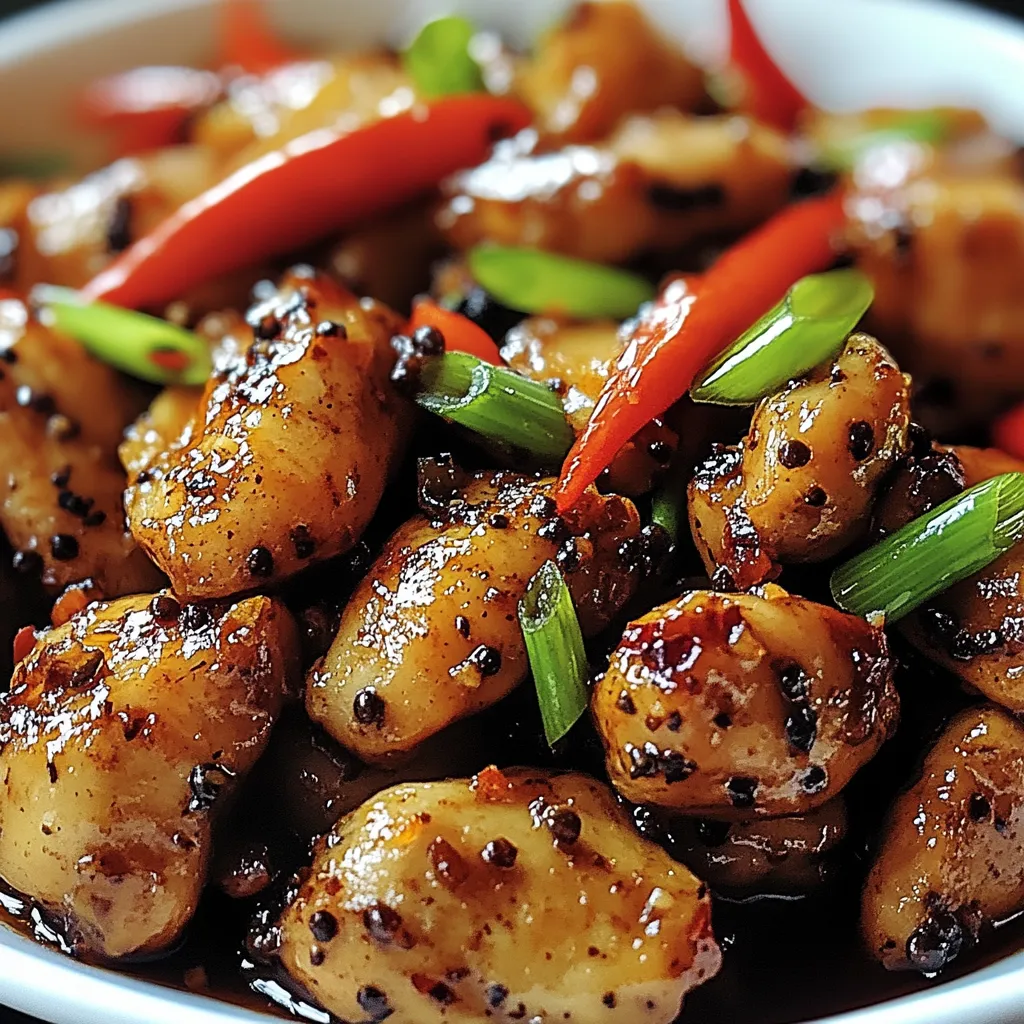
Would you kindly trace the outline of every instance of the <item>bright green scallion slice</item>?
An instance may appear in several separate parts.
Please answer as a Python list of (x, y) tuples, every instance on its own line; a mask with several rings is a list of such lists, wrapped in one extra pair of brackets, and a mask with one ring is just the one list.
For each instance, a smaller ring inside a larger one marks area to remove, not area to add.
[(920, 517), (836, 569), (831, 576), (831, 593), (839, 607), (872, 620), (895, 621), (957, 582), (979, 571), (1024, 538), (1024, 473), (1006, 473), (983, 482), (967, 490)]
[(581, 631), (570, 593), (563, 576), (555, 563), (548, 560), (533, 576), (519, 605), (518, 612), (539, 703), (546, 740), (552, 746), (568, 732), (584, 713), (588, 704), (587, 676), (588, 668)]
[(805, 277), (793, 285), (784, 298), (716, 359), (691, 390), (693, 401), (724, 405), (754, 405), (761, 397), (772, 393), (792, 379), (798, 378), (833, 357), (871, 304), (874, 294), (870, 281), (857, 269), (844, 269)]
[(939, 110), (901, 111), (889, 124), (852, 135), (826, 142), (818, 156), (818, 167), (839, 172), (851, 171), (869, 151), (883, 147), (901, 143), (913, 142), (925, 144), (936, 144), (942, 142), (948, 134), (950, 126), (948, 115)]
[(477, 30), (465, 17), (447, 16), (427, 22), (402, 54), (403, 63), (419, 93), (429, 98), (482, 91), (483, 85), (481, 69), (471, 55), (470, 44)]

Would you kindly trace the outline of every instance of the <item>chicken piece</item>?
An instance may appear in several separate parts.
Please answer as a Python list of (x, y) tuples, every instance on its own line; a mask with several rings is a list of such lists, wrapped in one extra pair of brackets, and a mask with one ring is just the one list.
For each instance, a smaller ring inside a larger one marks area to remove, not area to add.
[(875, 494), (885, 476), (908, 449), (910, 382), (875, 338), (854, 333), (837, 359), (762, 401), (754, 413), (749, 432), (738, 447), (717, 446), (689, 486), (689, 514), (692, 533), (708, 572), (721, 585), (747, 589), (778, 574), (780, 563), (821, 561), (836, 554), (866, 532)]
[(10, 691), (0, 696), (0, 764), (6, 788), (0, 807), (0, 877), (43, 909), (76, 953), (98, 961), (156, 953), (173, 945), (194, 912), (204, 882), (211, 843), (212, 819), (263, 750), (285, 694), (298, 672), (296, 633), (286, 609), (264, 596), (218, 606), (182, 606), (165, 593), (94, 604), (62, 626), (40, 635), (33, 650), (15, 669)]
[[(567, 417), (578, 435), (585, 428), (603, 387), (625, 346), (625, 339), (614, 321), (597, 321), (582, 323), (561, 322), (548, 317), (533, 317), (525, 320), (508, 332), (501, 353), (511, 367), (523, 375), (555, 386), (561, 394)], [(658, 476), (672, 459), (679, 441), (678, 435), (657, 417), (622, 448), (601, 480), (602, 489), (637, 497), (651, 490)]]
[(184, 203), (214, 183), (216, 175), (212, 154), (204, 147), (184, 146), (162, 149), (139, 157), (120, 160), (78, 181), (38, 193), (24, 208), (23, 215), (8, 225), (18, 232), (19, 243), (16, 255), (17, 283), (24, 290), (41, 281), (78, 288), (84, 285), (122, 251)]
[(535, 113), (535, 120), (548, 140), (581, 143), (603, 138), (629, 113), (649, 112), (665, 106), (691, 111), (708, 108), (703, 71), (657, 32), (637, 5), (621, 0), (576, 3), (565, 19), (540, 40), (534, 58), (519, 66), (514, 88)]
[(400, 1021), (474, 1023), (489, 1015), (506, 1019), (671, 1023), (687, 991), (716, 974), (721, 956), (711, 931), (710, 905), (704, 885), (656, 846), (639, 838), (605, 786), (583, 775), (546, 776), (528, 769), (505, 773), (489, 767), (473, 779), (399, 786), (384, 791), (346, 818), (319, 844), (313, 864), (279, 921), (277, 958), (291, 977), (337, 1018), (381, 1021), (391, 1013)]
[(394, 360), (389, 338), (402, 327), (397, 315), (371, 300), (361, 302), (323, 278), (305, 277), (296, 272), (286, 278), (281, 293), (249, 312), (258, 338), (245, 353), (229, 358), (208, 383), (195, 418), (176, 443), (133, 479), (124, 496), (132, 533), (170, 578), (176, 593), (192, 598), (221, 596), (274, 584), (308, 565), (347, 551), (356, 543), (375, 511), (389, 474), (402, 449), (410, 419), (411, 409), (393, 390), (388, 376)]
[(894, 802), (883, 832), (880, 847), (865, 886), (862, 903), (862, 929), (869, 951), (890, 970), (913, 969), (929, 975), (942, 969), (978, 939), (982, 926), (1007, 918), (1024, 909), (1024, 725), (991, 704), (962, 711), (950, 723), (926, 757), (920, 779)]
[(838, 794), (895, 729), (899, 706), (885, 634), (864, 620), (787, 593), (771, 583), (760, 593), (727, 595), (694, 590), (629, 624), (592, 692), (592, 713), (605, 747), (607, 768), (614, 786), (630, 801), (676, 808), (690, 815), (736, 820), (808, 813)]
[(183, 385), (167, 387), (158, 394), (147, 410), (125, 429), (123, 439), (118, 447), (118, 457), (131, 482), (156, 459), (173, 447), (178, 447), (184, 431), (191, 426), (203, 395), (203, 388)]
[(438, 224), (453, 247), (464, 250), (481, 242), (534, 246), (597, 262), (624, 262), (648, 250), (673, 250), (702, 237), (753, 227), (787, 202), (792, 174), (784, 138), (769, 128), (738, 117), (688, 117), (672, 111), (627, 119), (611, 136), (595, 146), (571, 146), (552, 152), (537, 152), (537, 135), (530, 130), (497, 145), (490, 161), (455, 175), (444, 186), (445, 202), (436, 215)]
[(659, 808), (645, 808), (644, 832), (652, 837), (658, 836), (674, 858), (684, 863), (715, 890), (742, 897), (772, 895), (783, 896), (805, 895), (821, 887), (832, 877), (836, 850), (843, 842), (847, 829), (847, 815), (844, 799), (839, 797), (801, 816), (728, 822), (685, 817)]
[[(911, 642), (925, 655), (960, 678), (971, 692), (977, 691), (1015, 713), (1024, 713), (1024, 548), (1017, 545), (978, 572), (935, 596), (926, 606), (902, 620), (899, 626)], [(997, 450), (959, 446), (948, 450), (947, 459), (954, 459), (962, 469), (962, 485), (971, 486), (1004, 472), (1024, 472), (1024, 463)]]
[(108, 597), (159, 586), (161, 576), (125, 529), (122, 501), (124, 478), (114, 456), (115, 441), (136, 403), (115, 372), (87, 356), (77, 343), (60, 337), (33, 319), (22, 300), (8, 298), (0, 300), (0, 435), (0, 523), (15, 551), (15, 565), (21, 572), (39, 579), (50, 590), (91, 578)]
[(943, 412), (950, 423), (984, 420), (1006, 396), (1018, 396), (1024, 385), (1024, 302), (1015, 270), (1024, 260), (1024, 184), (1014, 146), (990, 135), (979, 135), (934, 154), (915, 146), (883, 151), (857, 172), (847, 207), (850, 217), (848, 236), (858, 264), (873, 281), (875, 296), (868, 323), (891, 342), (896, 355), (919, 383), (929, 380), (941, 385), (951, 406)]
[(492, 704), (515, 688), (527, 674), (527, 658), (516, 609), (532, 576), (546, 560), (557, 558), (565, 572), (585, 636), (597, 633), (633, 594), (639, 571), (619, 549), (638, 546), (639, 516), (630, 500), (589, 490), (577, 508), (562, 518), (555, 515), (554, 480), (538, 480), (502, 472), (477, 474), (470, 482), (453, 473), (451, 492), (427, 497), (435, 503), (432, 518), (417, 516), (395, 532), (346, 607), (338, 633), (326, 657), (308, 675), (306, 709), (334, 738), (368, 762), (386, 762), (408, 752), (452, 722)]

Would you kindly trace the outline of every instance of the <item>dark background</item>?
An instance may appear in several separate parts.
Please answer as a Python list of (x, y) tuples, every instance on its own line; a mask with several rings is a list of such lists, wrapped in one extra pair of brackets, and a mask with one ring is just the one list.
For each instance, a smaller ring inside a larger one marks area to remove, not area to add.
[[(1003, 12), (1024, 19), (1024, 0), (970, 0), (973, 5)], [(0, 0), (0, 18), (31, 7), (40, 5), (48, 0)], [(6, 1009), (0, 1006), (0, 1024), (37, 1024), (29, 1018)]]

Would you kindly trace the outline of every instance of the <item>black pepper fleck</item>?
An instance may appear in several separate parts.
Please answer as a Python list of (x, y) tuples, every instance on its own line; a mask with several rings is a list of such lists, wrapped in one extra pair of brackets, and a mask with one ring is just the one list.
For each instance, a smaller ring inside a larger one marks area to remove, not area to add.
[(358, 691), (353, 702), (353, 714), (359, 724), (366, 725), (374, 725), (378, 728), (383, 727), (386, 711), (386, 703), (373, 687), (367, 687)]
[(507, 1000), (509, 993), (507, 987), (497, 983), (490, 983), (485, 990), (485, 995), (488, 1005), (493, 1008), (499, 1007)]
[(811, 460), (811, 450), (808, 445), (798, 440), (786, 440), (780, 446), (778, 452), (778, 460), (786, 469), (795, 469), (805, 465)]
[(12, 567), (18, 573), (26, 575), (39, 573), (42, 569), (43, 565), (43, 559), (37, 551), (31, 550), (20, 550), (15, 552), (12, 558)]
[(551, 808), (545, 816), (545, 821), (554, 838), (559, 844), (572, 845), (578, 840), (582, 829), (582, 823), (579, 814), (569, 808), (556, 806)]
[(855, 461), (862, 461), (868, 457), (874, 448), (874, 434), (871, 425), (862, 419), (851, 424), (848, 433), (848, 450)]
[(386, 994), (381, 990), (373, 986), (365, 986), (357, 991), (357, 1001), (359, 1006), (369, 1017), (374, 1024), (378, 1024), (392, 1015), (394, 1011), (390, 1006)]
[(250, 575), (262, 578), (272, 576), (274, 569), (274, 561), (272, 553), (265, 547), (257, 546), (250, 551), (246, 559), (246, 565)]
[(67, 561), (72, 560), (78, 556), (79, 552), (79, 545), (77, 540), (74, 536), (67, 534), (58, 534), (50, 537), (50, 547), (53, 558), (59, 561)]
[(172, 596), (161, 594), (155, 596), (150, 603), (150, 610), (155, 619), (166, 622), (176, 620), (180, 613), (181, 609), (180, 604)]
[(487, 863), (502, 869), (511, 869), (515, 865), (518, 853), (518, 848), (502, 836), (487, 843), (481, 853), (482, 859)]
[(827, 494), (821, 487), (815, 486), (809, 489), (806, 494), (804, 500), (806, 504), (812, 507), (821, 507), (827, 502)]
[(748, 808), (754, 805), (756, 792), (758, 784), (755, 778), (741, 776), (733, 776), (726, 782), (725, 787), (732, 805), (737, 808)]
[(635, 715), (637, 711), (634, 701), (628, 691), (622, 689), (616, 701), (616, 707), (625, 714), (630, 715)]
[(318, 942), (329, 942), (338, 934), (338, 924), (336, 918), (330, 913), (326, 911), (317, 911), (309, 918), (309, 929)]
[(502, 663), (501, 652), (496, 648), (485, 645), (480, 645), (469, 654), (468, 660), (476, 665), (483, 677), (493, 676), (500, 671)]
[(801, 788), (807, 793), (812, 794), (819, 792), (825, 788), (827, 784), (827, 774), (823, 768), (813, 764), (804, 774), (800, 781)]

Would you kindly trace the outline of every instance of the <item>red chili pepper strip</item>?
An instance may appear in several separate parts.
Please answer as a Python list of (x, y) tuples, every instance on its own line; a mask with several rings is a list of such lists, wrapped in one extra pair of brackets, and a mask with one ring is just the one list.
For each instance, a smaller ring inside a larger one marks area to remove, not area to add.
[(221, 47), (219, 57), (219, 67), (237, 67), (250, 74), (261, 75), (283, 65), (305, 59), (304, 55), (284, 44), (278, 37), (271, 26), (264, 7), (260, 0), (222, 0), (222, 10)]
[(994, 445), (1008, 454), (1024, 460), (1024, 403), (1016, 406), (996, 420), (992, 429), (992, 436)]
[(731, 63), (743, 75), (745, 93), (743, 107), (758, 120), (787, 132), (794, 128), (799, 114), (810, 106), (809, 102), (778, 66), (764, 48), (750, 20), (742, 0), (728, 0), (731, 25)]
[(36, 643), (36, 635), (34, 626), (28, 625), (19, 629), (14, 638), (13, 645), (13, 657), (15, 664), (21, 661), (30, 654)]
[(504, 365), (499, 350), (495, 343), (485, 331), (467, 317), (439, 306), (429, 299), (422, 299), (414, 306), (408, 327), (410, 333), (423, 326), (429, 326), (438, 330), (444, 338), (446, 350), (467, 353), (493, 365)]
[(482, 162), (490, 150), (495, 132), (514, 133), (529, 124), (530, 114), (518, 101), (480, 93), (447, 97), (348, 132), (325, 129), (306, 134), (261, 157), (186, 204), (122, 254), (82, 290), (85, 297), (129, 307), (155, 306), (181, 296), (188, 288), (218, 275), (300, 247), (416, 197), (456, 170)]
[(112, 130), (119, 135), (118, 149), (122, 156), (179, 142), (190, 115), (213, 104), (223, 93), (221, 78), (211, 72), (176, 66), (152, 66), (139, 68), (99, 79), (87, 87), (77, 104), (77, 114), (85, 124)]
[(790, 206), (724, 254), (704, 276), (695, 282), (676, 281), (669, 285), (637, 327), (612, 376), (606, 382), (585, 429), (577, 439), (564, 464), (557, 496), (559, 512), (573, 508), (587, 486), (609, 465), (619, 450), (644, 426), (682, 397), (702, 368), (777, 302), (799, 278), (826, 269), (836, 257), (831, 241), (845, 221), (841, 194), (834, 194)]

